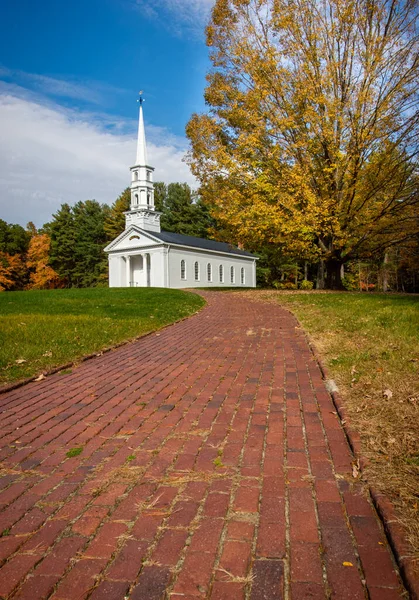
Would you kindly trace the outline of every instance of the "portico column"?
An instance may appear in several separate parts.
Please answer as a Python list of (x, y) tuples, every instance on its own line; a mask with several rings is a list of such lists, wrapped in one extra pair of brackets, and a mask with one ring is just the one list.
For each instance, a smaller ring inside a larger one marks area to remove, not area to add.
[(130, 255), (127, 255), (126, 258), (126, 283), (127, 287), (130, 287), (130, 283), (131, 275), (130, 270), (131, 272), (130, 265)]

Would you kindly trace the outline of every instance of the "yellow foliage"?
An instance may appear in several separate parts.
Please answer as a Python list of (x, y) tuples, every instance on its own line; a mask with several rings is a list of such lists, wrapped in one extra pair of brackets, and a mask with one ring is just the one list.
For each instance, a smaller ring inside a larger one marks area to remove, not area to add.
[(46, 234), (34, 235), (31, 239), (27, 255), (27, 268), (30, 269), (30, 284), (26, 287), (29, 289), (51, 289), (61, 287), (60, 279), (57, 273), (48, 265), (50, 248), (50, 237)]
[(206, 35), (214, 68), (209, 75), (205, 98), (211, 109), (209, 114), (193, 115), (186, 129), (191, 143), (188, 162), (201, 184), (201, 195), (215, 206), (214, 216), (235, 238), (251, 247), (265, 242), (284, 245), (299, 258), (344, 261), (376, 252), (410, 237), (418, 231), (418, 183), (415, 168), (418, 135), (419, 81), (419, 39), (412, 28), (419, 18), (416, 5), (398, 0), (394, 3), (383, 0), (326, 0), (322, 3), (304, 0), (297, 3), (286, 0), (217, 0)]

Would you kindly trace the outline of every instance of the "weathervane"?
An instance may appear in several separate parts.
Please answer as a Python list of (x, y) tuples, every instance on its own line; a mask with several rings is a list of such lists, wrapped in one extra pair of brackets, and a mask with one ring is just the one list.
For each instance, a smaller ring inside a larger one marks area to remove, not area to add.
[(143, 97), (142, 98), (143, 91), (140, 91), (139, 94), (140, 98), (136, 100), (138, 101), (136, 102), (140, 102), (140, 107), (144, 101), (145, 101)]

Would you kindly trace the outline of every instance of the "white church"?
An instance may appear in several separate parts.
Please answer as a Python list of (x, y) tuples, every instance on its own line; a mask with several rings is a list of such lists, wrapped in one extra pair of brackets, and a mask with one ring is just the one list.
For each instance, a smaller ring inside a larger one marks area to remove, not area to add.
[(109, 261), (109, 287), (148, 287), (179, 288), (208, 287), (256, 287), (256, 257), (252, 254), (226, 243), (179, 234), (161, 231), (160, 222), (161, 213), (155, 210), (154, 202), (153, 169), (148, 163), (142, 104), (144, 100), (140, 97), (138, 137), (136, 163), (131, 169), (131, 197), (130, 210), (126, 212), (125, 230), (105, 248)]

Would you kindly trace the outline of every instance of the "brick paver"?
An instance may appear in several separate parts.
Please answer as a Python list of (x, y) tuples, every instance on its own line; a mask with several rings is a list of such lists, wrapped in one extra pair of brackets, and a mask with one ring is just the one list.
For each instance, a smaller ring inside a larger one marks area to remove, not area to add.
[[(72, 600), (140, 600), (245, 599), (249, 600), (406, 599), (382, 530), (367, 494), (352, 476), (352, 456), (341, 425), (303, 332), (290, 314), (278, 307), (227, 294), (204, 292), (209, 305), (194, 317), (80, 365), (70, 374), (52, 376), (0, 396), (0, 533), (0, 598)], [(68, 458), (67, 451), (81, 446), (81, 454)]]

